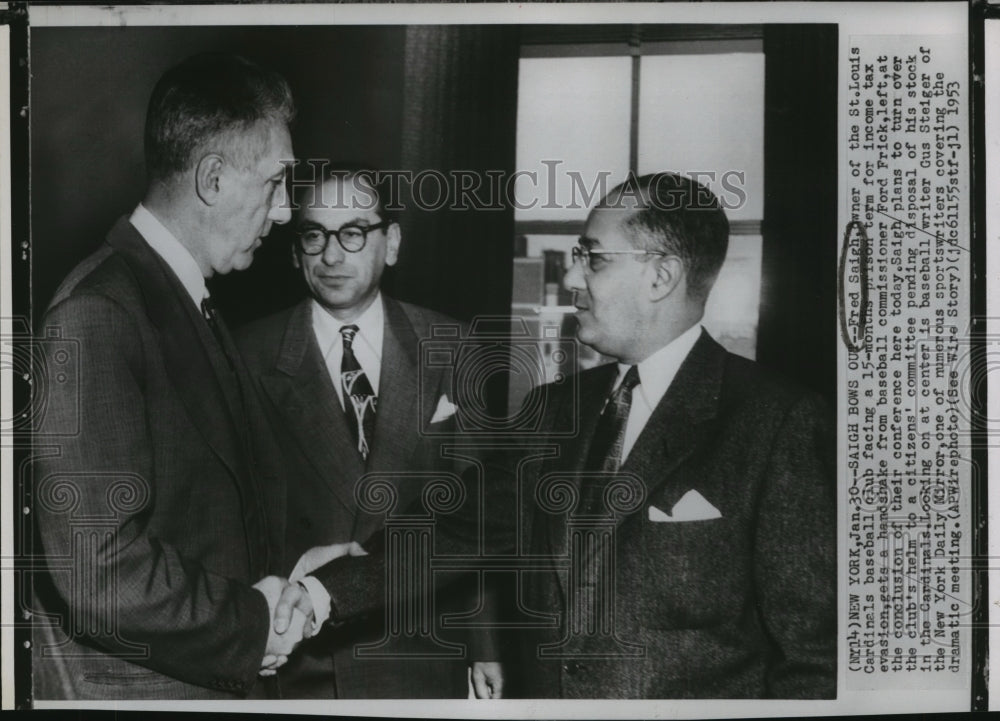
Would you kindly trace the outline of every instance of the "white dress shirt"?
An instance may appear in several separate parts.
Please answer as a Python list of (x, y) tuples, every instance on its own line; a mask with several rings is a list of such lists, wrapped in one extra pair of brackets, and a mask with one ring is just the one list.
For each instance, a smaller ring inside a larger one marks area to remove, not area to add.
[(163, 259), (178, 278), (200, 312), (202, 300), (209, 296), (204, 277), (191, 252), (147, 209), (140, 203), (130, 217), (130, 223), (143, 237), (149, 246)]
[(357, 319), (347, 324), (335, 318), (314, 300), (312, 304), (312, 326), (320, 350), (325, 362), (342, 408), (344, 404), (341, 376), (341, 367), (343, 355), (343, 339), (339, 329), (346, 325), (356, 325), (358, 330), (352, 343), (352, 349), (376, 396), (378, 395), (384, 330), (384, 306), (380, 292), (369, 307)]
[[(696, 324), (638, 364), (639, 384), (634, 389), (623, 442), (621, 463), (624, 464), (631, 450), (655, 409), (667, 391), (681, 365), (699, 338), (701, 331), (701, 324)], [(618, 374), (614, 388), (619, 386), (630, 366), (619, 363)]]

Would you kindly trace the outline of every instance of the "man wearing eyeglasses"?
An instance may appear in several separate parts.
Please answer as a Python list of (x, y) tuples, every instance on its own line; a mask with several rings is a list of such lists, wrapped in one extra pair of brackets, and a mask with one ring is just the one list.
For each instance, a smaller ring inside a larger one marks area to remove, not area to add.
[(754, 363), (727, 352), (701, 327), (706, 301), (726, 255), (729, 224), (714, 195), (700, 184), (678, 175), (663, 173), (630, 179), (607, 195), (590, 214), (563, 284), (574, 292), (579, 340), (618, 362), (582, 372), (576, 397), (571, 384), (547, 387), (545, 428), (553, 429), (571, 408), (579, 419), (579, 434), (560, 444), (559, 458), (544, 463), (538, 478), (574, 477), (575, 506), (562, 514), (540, 507), (534, 514), (532, 552), (555, 558), (571, 556), (570, 571), (527, 574), (524, 607), (532, 612), (560, 611), (561, 627), (527, 634), (524, 646), (528, 695), (569, 698), (833, 698), (836, 691), (836, 511), (832, 422), (819, 399), (770, 375)]
[[(318, 628), (330, 614), (329, 594), (309, 573), (331, 557), (323, 550), (351, 547), (353, 553), (384, 525), (384, 516), (365, 513), (356, 500), (357, 484), (368, 474), (384, 474), (394, 485), (400, 511), (418, 499), (428, 472), (452, 470), (452, 461), (442, 457), (440, 434), (453, 424), (456, 400), (443, 369), (419, 368), (419, 340), (431, 337), (433, 327), (456, 326), (456, 321), (433, 311), (390, 298), (379, 289), (384, 270), (397, 262), (401, 241), (400, 227), (386, 210), (385, 189), (379, 187), (374, 171), (333, 171), (297, 198), (299, 208), (292, 262), (301, 272), (310, 296), (297, 306), (248, 327), (239, 339), (249, 367), (259, 383), (297, 481), (289, 490), (286, 564), (293, 580), (299, 581)], [(415, 639), (396, 639), (382, 650), (399, 658), (355, 658), (355, 646), (380, 641), (387, 633), (379, 613), (369, 620), (339, 628), (327, 628), (299, 650), (277, 674), (283, 696), (305, 698), (465, 698), (468, 693), (468, 662), (432, 657), (442, 650)], [(476, 663), (472, 679), (478, 696), (499, 697), (502, 683), (498, 663)], [(487, 636), (479, 634), (466, 638), (473, 658), (487, 659), (494, 654), (484, 646)], [(422, 428), (433, 428), (435, 433), (424, 436)]]

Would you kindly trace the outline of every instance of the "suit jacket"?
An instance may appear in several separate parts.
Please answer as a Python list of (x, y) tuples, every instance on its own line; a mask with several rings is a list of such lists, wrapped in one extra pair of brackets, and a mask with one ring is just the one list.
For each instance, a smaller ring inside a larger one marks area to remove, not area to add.
[[(704, 330), (619, 470), (642, 483), (645, 498), (635, 511), (616, 513), (615, 551), (604, 560), (616, 583), (614, 634), (586, 633), (570, 638), (566, 626), (568, 608), (582, 598), (581, 586), (571, 587), (566, 569), (526, 573), (525, 609), (539, 613), (558, 611), (561, 626), (526, 634), (523, 647), (528, 696), (575, 698), (831, 698), (836, 693), (836, 562), (835, 437), (827, 413), (816, 398), (767, 375), (755, 364), (725, 351)], [(577, 436), (558, 440), (559, 457), (543, 462), (537, 478), (572, 477), (583, 469), (591, 436), (616, 376), (615, 364), (582, 372), (577, 396), (569, 384), (547, 388), (545, 429), (570, 428), (574, 415), (581, 420)], [(536, 509), (530, 534), (532, 554), (565, 558), (573, 536), (567, 514)], [(721, 518), (674, 523), (650, 521), (649, 506), (670, 514), (676, 502), (693, 489), (721, 512)], [(539, 648), (551, 643), (548, 659)]]
[(51, 377), (43, 412), (80, 429), (75, 435), (35, 440), (38, 459), (33, 470), (33, 518), (49, 573), (35, 575), (36, 620), (48, 616), (52, 625), (36, 624), (33, 648), (34, 687), (37, 698), (240, 698), (253, 690), (268, 635), (269, 615), (266, 600), (249, 585), (271, 572), (283, 540), (284, 492), (261, 412), (238, 358), (234, 367), (179, 280), (124, 217), (111, 230), (104, 245), (72, 272), (58, 291), (44, 319), (45, 333), (79, 356), (79, 377), (76, 385)]
[[(454, 461), (441, 456), (441, 432), (451, 427), (453, 418), (432, 426), (430, 422), (443, 395), (455, 401), (446, 367), (420, 363), (420, 340), (431, 338), (433, 326), (458, 326), (456, 321), (417, 306), (401, 303), (384, 296), (385, 321), (375, 432), (367, 465), (358, 454), (312, 328), (311, 303), (308, 299), (289, 310), (259, 321), (241, 330), (236, 336), (273, 422), (290, 474), (286, 553), (282, 568), (289, 574), (300, 555), (311, 547), (354, 540), (363, 544), (384, 526), (385, 514), (373, 514), (360, 509), (354, 495), (358, 483), (366, 474), (386, 474), (398, 494), (396, 513), (415, 503), (429, 478), (412, 473), (454, 470)], [(462, 659), (354, 658), (355, 645), (377, 643), (385, 634), (382, 612), (374, 612), (360, 623), (338, 628), (328, 628), (301, 648), (278, 674), (282, 696), (321, 698), (370, 698), (465, 697), (467, 693), (467, 662)], [(400, 654), (434, 654), (438, 649), (415, 641), (398, 640), (384, 650)], [(385, 577), (377, 579), (380, 595), (385, 593)], [(450, 642), (458, 641), (453, 634), (438, 632)]]

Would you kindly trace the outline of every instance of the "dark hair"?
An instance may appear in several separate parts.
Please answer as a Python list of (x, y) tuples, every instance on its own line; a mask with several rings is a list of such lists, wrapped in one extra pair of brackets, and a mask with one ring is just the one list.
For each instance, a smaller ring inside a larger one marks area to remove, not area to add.
[[(370, 164), (354, 162), (330, 161), (318, 159), (312, 159), (303, 163), (298, 163), (294, 169), (303, 173), (314, 172), (312, 176), (300, 180), (293, 171), (294, 207), (300, 212), (308, 207), (302, 201), (306, 192), (320, 188), (324, 182), (338, 181), (345, 186), (349, 183), (366, 198), (363, 203), (372, 202), (375, 211), (381, 219), (392, 222), (396, 221), (395, 214), (387, 210), (387, 206), (398, 207), (388, 175), (379, 171)], [(325, 206), (334, 206), (345, 201), (342, 196), (329, 196), (324, 193), (321, 199)], [(312, 196), (312, 203), (316, 202), (316, 196)], [(314, 170), (306, 171), (311, 166)], [(369, 206), (359, 209), (370, 209)]]
[[(638, 245), (644, 249), (679, 257), (686, 268), (688, 296), (702, 301), (706, 299), (724, 261), (728, 247), (729, 223), (716, 197), (708, 188), (689, 178), (669, 172), (662, 172), (636, 177), (632, 174), (606, 196), (601, 205), (607, 207), (637, 207), (637, 211), (623, 223)], [(625, 202), (634, 197), (635, 205)]]
[(155, 85), (147, 110), (144, 139), (147, 174), (150, 181), (164, 179), (189, 169), (196, 160), (195, 153), (207, 143), (213, 142), (236, 147), (229, 149), (246, 165), (250, 165), (245, 142), (233, 136), (254, 132), (262, 121), (289, 124), (296, 113), (289, 85), (281, 75), (264, 69), (240, 56), (221, 53), (205, 53), (190, 57), (166, 72)]

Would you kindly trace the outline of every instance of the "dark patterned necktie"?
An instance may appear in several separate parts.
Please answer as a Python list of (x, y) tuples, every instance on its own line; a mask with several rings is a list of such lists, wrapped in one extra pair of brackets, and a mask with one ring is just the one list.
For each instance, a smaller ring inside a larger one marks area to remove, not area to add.
[(245, 392), (236, 360), (238, 352), (210, 296), (205, 296), (202, 301), (201, 306), (202, 313), (226, 361), (230, 375), (231, 380), (236, 392), (235, 407), (237, 418), (236, 424), (245, 445), (250, 451), (250, 444), (246, 420), (247, 406)]
[(369, 380), (362, 369), (353, 351), (353, 341), (358, 331), (357, 325), (347, 325), (340, 329), (343, 341), (343, 353), (341, 367), (341, 382), (346, 420), (357, 449), (363, 460), (367, 460), (370, 450), (370, 445), (374, 434), (376, 405), (377, 399)]
[[(219, 348), (222, 352), (231, 373), (238, 386), (240, 381), (234, 356), (235, 349), (223, 326), (214, 303), (210, 296), (205, 296), (201, 303), (201, 310), (204, 317), (217, 342)], [(242, 388), (240, 392), (242, 397)]]
[[(584, 470), (611, 473), (617, 472), (620, 466), (626, 428), (631, 405), (633, 390), (640, 382), (637, 366), (631, 366), (626, 373), (620, 385), (610, 396), (598, 421), (590, 446)], [(604, 478), (583, 486), (584, 495), (579, 515), (605, 515), (602, 493), (608, 479)]]

